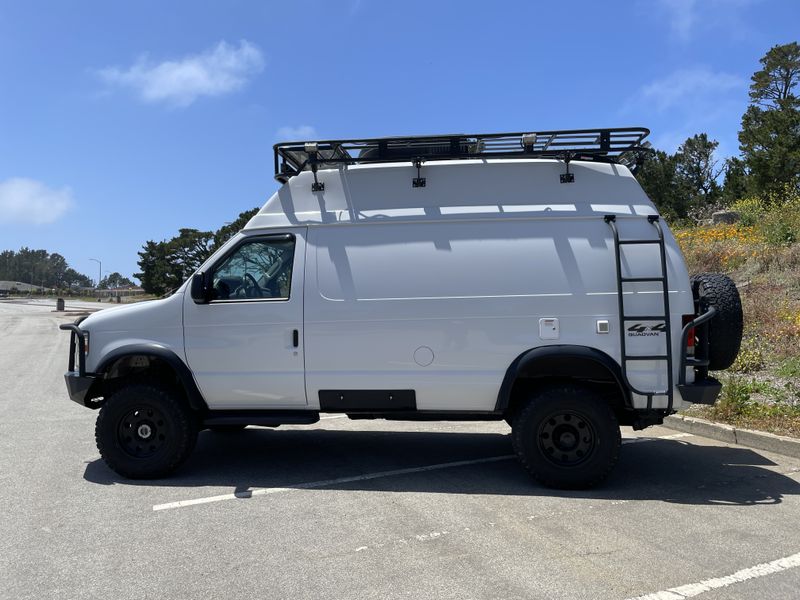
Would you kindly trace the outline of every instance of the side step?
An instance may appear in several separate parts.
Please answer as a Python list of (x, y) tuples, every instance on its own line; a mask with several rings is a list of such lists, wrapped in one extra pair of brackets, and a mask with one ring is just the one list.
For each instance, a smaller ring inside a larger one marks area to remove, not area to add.
[(256, 425), (269, 426), (297, 424), (312, 424), (319, 421), (319, 412), (306, 410), (217, 410), (208, 412), (203, 420), (203, 426), (222, 425)]

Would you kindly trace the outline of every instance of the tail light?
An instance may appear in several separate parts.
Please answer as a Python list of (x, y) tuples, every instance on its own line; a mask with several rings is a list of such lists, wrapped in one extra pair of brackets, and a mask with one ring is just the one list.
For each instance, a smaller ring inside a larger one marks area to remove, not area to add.
[[(692, 356), (694, 355), (695, 343), (695, 328), (693, 327), (689, 329), (687, 340), (687, 355)], [(696, 318), (695, 315), (687, 314), (682, 316), (682, 326), (685, 327), (689, 323)]]

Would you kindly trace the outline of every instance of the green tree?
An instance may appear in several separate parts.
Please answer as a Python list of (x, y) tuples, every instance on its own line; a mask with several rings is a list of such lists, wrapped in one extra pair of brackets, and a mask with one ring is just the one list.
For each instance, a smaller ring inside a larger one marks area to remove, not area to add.
[(720, 187), (716, 180), (722, 173), (723, 169), (718, 167), (718, 163), (713, 154), (718, 146), (717, 140), (710, 140), (705, 132), (689, 137), (679, 148), (675, 156), (679, 186), (683, 189), (682, 196), (688, 203), (689, 211), (695, 215), (704, 217), (717, 206), (720, 198)]
[(99, 289), (111, 289), (125, 287), (133, 287), (135, 284), (129, 279), (117, 272), (113, 272), (102, 279), (98, 286)]
[(198, 269), (212, 253), (232, 236), (243, 228), (253, 215), (257, 213), (257, 208), (240, 214), (236, 220), (223, 226), (215, 232), (184, 228), (179, 230), (179, 234), (169, 240), (159, 242), (147, 241), (139, 254), (140, 259), (138, 263), (141, 271), (133, 275), (140, 280), (143, 288), (146, 292), (161, 295), (177, 288), (194, 272)]
[(254, 209), (240, 213), (236, 220), (225, 225), (215, 232), (214, 237), (214, 245), (213, 250), (215, 250), (222, 245), (235, 234), (245, 227), (247, 223), (254, 215), (258, 213), (259, 208), (254, 208)]
[(646, 158), (636, 176), (644, 191), (655, 204), (661, 214), (672, 220), (687, 218), (689, 204), (689, 200), (678, 172), (678, 163), (675, 156), (662, 151), (658, 150)]
[(735, 157), (731, 157), (725, 160), (723, 187), (722, 192), (723, 201), (727, 206), (738, 200), (745, 198), (747, 194), (747, 172), (744, 162), (739, 158)]
[(57, 253), (51, 254), (42, 249), (33, 250), (24, 246), (17, 252), (10, 250), (0, 252), (0, 280), (7, 281), (18, 281), (51, 288), (67, 288), (78, 285), (89, 285), (91, 280), (87, 277), (70, 268), (65, 258)]
[(148, 293), (160, 295), (180, 285), (181, 281), (176, 278), (171, 271), (168, 256), (168, 241), (159, 242), (147, 241), (144, 245), (142, 250), (138, 253), (140, 258), (138, 262), (141, 271), (133, 275), (140, 280), (142, 288)]
[(795, 89), (800, 81), (800, 44), (792, 43), (772, 47), (760, 61), (762, 68), (752, 76), (750, 91), (750, 104), (742, 118), (742, 125), (739, 137), (742, 158), (749, 174), (748, 181), (750, 191), (762, 197), (784, 190), (787, 185), (796, 189), (800, 186), (800, 101), (795, 93)]

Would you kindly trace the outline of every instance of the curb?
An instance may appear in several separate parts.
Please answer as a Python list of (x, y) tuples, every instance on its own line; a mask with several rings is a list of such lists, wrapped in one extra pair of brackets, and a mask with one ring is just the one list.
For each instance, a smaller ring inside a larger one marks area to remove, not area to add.
[(739, 428), (728, 425), (716, 423), (693, 417), (678, 415), (665, 417), (663, 425), (671, 429), (713, 439), (727, 443), (741, 445), (793, 457), (800, 458), (800, 439), (783, 436), (757, 431)]

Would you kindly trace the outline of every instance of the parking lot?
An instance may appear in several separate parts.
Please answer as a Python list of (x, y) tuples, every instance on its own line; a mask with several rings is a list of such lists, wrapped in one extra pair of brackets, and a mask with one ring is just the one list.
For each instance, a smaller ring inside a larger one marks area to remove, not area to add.
[(630, 598), (650, 594), (655, 598), (797, 598), (800, 580), (800, 460), (725, 444), (655, 426), (640, 433), (625, 429), (620, 462), (609, 480), (599, 489), (577, 492), (553, 491), (536, 486), (512, 457), (506, 423), (419, 423), (356, 421), (330, 414), (311, 427), (252, 428), (230, 435), (201, 432), (195, 453), (177, 475), (167, 480), (134, 482), (121, 479), (100, 461), (93, 439), (94, 413), (69, 401), (63, 384), (68, 337), (57, 325), (75, 317), (52, 312), (52, 306), (0, 301), (0, 448), (3, 457), (0, 472), (0, 598), (459, 598)]

